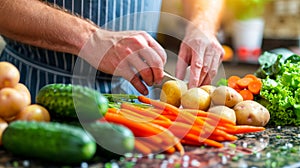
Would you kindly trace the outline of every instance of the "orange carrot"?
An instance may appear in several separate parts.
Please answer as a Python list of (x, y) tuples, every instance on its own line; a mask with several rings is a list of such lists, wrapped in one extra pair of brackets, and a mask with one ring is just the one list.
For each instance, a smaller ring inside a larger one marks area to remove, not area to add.
[(149, 98), (145, 96), (138, 96), (138, 100), (143, 103), (145, 103), (153, 106), (159, 109), (162, 109), (167, 111), (173, 114), (178, 115), (179, 111), (180, 110), (176, 107), (170, 104), (160, 101)]
[(126, 119), (130, 120), (134, 122), (140, 122), (142, 123), (147, 122), (152, 120), (152, 118), (147, 117), (131, 111), (126, 109), (120, 109), (119, 112), (119, 114), (126, 118)]
[(126, 109), (132, 111), (141, 115), (147, 117), (154, 119), (159, 119), (167, 121), (169, 121), (171, 120), (166, 117), (162, 115), (158, 114), (154, 112), (149, 109), (145, 109), (137, 106), (132, 105), (128, 103), (122, 103), (121, 106), (122, 109)]
[(177, 116), (170, 114), (163, 114), (161, 115), (167, 118), (172, 121), (178, 120)]
[(116, 113), (118, 113), (118, 109), (114, 108), (108, 108), (107, 112)]
[(172, 146), (172, 147), (167, 148), (164, 152), (166, 152), (168, 154), (173, 154), (176, 150), (176, 148)]
[(238, 77), (240, 76), (232, 75), (234, 76), (230, 76), (227, 80), (227, 85), (230, 87), (235, 89), (238, 88), (237, 81), (242, 78)]
[(237, 125), (234, 130), (228, 131), (228, 133), (233, 134), (242, 134), (256, 132), (260, 132), (265, 130), (265, 128), (263, 127), (258, 126), (242, 125)]
[(223, 144), (218, 142), (214, 140), (209, 139), (205, 139), (204, 138), (203, 143), (209, 146), (220, 148), (224, 147), (224, 145)]
[(252, 92), (246, 89), (242, 90), (239, 92), (240, 94), (243, 98), (243, 100), (254, 100), (254, 96)]
[(186, 140), (190, 142), (194, 142), (196, 145), (198, 142), (198, 145), (205, 144), (209, 146), (214, 147), (220, 148), (223, 147), (223, 144), (213, 140), (205, 138), (201, 138), (198, 136), (192, 134), (188, 134), (182, 139), (185, 140)]
[(254, 80), (258, 80), (259, 78), (253, 74), (248, 74), (244, 75), (244, 78), (252, 78)]
[(165, 111), (167, 111), (171, 114), (172, 114), (180, 118), (183, 118), (187, 123), (192, 124), (196, 123), (201, 125), (201, 124), (205, 123), (202, 120), (188, 113), (180, 113), (180, 109), (170, 104), (156, 100), (154, 100), (150, 98), (143, 96), (138, 96), (139, 101), (143, 102), (144, 103), (150, 104), (157, 108), (162, 109)]
[[(238, 139), (238, 137), (231, 134), (218, 128), (217, 129), (216, 127), (215, 132), (219, 132), (217, 133), (221, 135), (221, 137), (225, 138), (223, 139), (229, 141), (234, 141)], [(211, 135), (214, 136), (214, 133)], [(216, 137), (218, 137), (217, 134)]]
[(150, 154), (152, 151), (150, 148), (141, 141), (136, 139), (135, 142), (134, 147), (135, 145), (135, 149), (143, 154)]
[(144, 138), (140, 139), (139, 137), (135, 139), (138, 140), (146, 146), (150, 148), (152, 152), (161, 152), (167, 148), (168, 147), (163, 146), (162, 144), (158, 144), (151, 142), (150, 142)]
[(234, 125), (230, 123), (231, 124), (229, 124), (225, 122), (223, 122), (223, 118), (218, 119), (214, 119), (209, 117), (200, 117), (202, 116), (198, 117), (199, 118), (213, 126), (223, 126), (227, 128), (228, 129), (233, 128)]
[(184, 148), (179, 140), (178, 141), (174, 146), (179, 152), (181, 156), (183, 156), (185, 152)]
[(243, 77), (245, 78), (242, 78), (237, 81), (237, 85), (242, 89), (247, 88), (250, 82), (254, 80), (251, 78)]
[(180, 111), (180, 112), (189, 113), (193, 114), (195, 116), (207, 118), (210, 118), (216, 121), (218, 121), (224, 123), (235, 125), (236, 124), (232, 121), (217, 114), (213, 113), (206, 112), (201, 110), (191, 109), (183, 109), (181, 110)]
[(154, 127), (148, 123), (134, 122), (131, 120), (129, 120), (125, 117), (119, 114), (107, 113), (106, 113), (104, 117), (107, 121), (114, 123), (123, 125), (127, 127), (131, 130), (133, 131), (133, 133), (139, 136), (146, 136), (144, 137), (156, 135), (162, 133), (163, 131), (158, 129)]
[(254, 80), (250, 82), (248, 86), (248, 90), (250, 91), (255, 95), (259, 94), (260, 91), (262, 87), (262, 81), (260, 80)]

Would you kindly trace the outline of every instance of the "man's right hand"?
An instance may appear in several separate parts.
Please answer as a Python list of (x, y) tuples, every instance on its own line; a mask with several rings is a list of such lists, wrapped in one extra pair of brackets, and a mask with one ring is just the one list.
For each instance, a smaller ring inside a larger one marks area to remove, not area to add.
[(105, 73), (111, 74), (115, 76), (121, 76), (127, 80), (142, 94), (147, 95), (148, 91), (142, 80), (149, 86), (161, 82), (163, 77), (163, 69), (167, 58), (165, 50), (147, 33), (143, 31), (125, 31), (115, 32), (99, 29), (100, 30), (93, 34), (82, 48), (78, 55), (91, 64), (92, 66)]

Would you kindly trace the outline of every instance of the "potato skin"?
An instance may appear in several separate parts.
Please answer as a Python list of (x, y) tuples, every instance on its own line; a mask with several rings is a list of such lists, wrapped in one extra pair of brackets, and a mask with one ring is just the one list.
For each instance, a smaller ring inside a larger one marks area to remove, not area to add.
[(162, 89), (160, 95), (160, 101), (165, 102), (169, 104), (173, 105), (177, 107), (180, 107), (181, 103), (181, 97), (187, 90), (187, 84), (183, 82), (179, 81), (171, 80), (166, 82), (162, 85)]
[(16, 90), (20, 92), (24, 97), (24, 100), (28, 106), (29, 105), (31, 104), (31, 94), (27, 87), (23, 84), (22, 83), (18, 83), (14, 88)]
[(209, 93), (210, 96), (216, 88), (216, 86), (210, 85), (203, 85), (199, 87), (204, 90), (208, 93)]
[(22, 94), (16, 90), (12, 88), (4, 88), (0, 90), (0, 117), (1, 117), (6, 120), (11, 118), (18, 114), (23, 108), (27, 106), (27, 102), (24, 101), (24, 98)]
[(186, 93), (182, 95), (181, 100), (181, 104), (183, 108), (194, 109), (202, 110), (206, 111), (210, 106), (211, 102), (211, 98), (209, 94), (204, 90), (200, 88), (190, 88)]
[(15, 87), (19, 81), (20, 79), (20, 73), (18, 69), (12, 64), (11, 63), (2, 61), (1, 63), (0, 61), (0, 89), (7, 87)]
[(236, 123), (236, 115), (234, 110), (233, 109), (226, 106), (220, 105), (216, 106), (213, 106), (208, 109), (208, 112), (214, 113), (219, 115), (235, 123)]
[(224, 105), (230, 108), (234, 107), (236, 104), (242, 101), (243, 101), (243, 97), (234, 89), (230, 87), (226, 86), (220, 86), (216, 88), (211, 95), (211, 97), (213, 105)]
[(260, 126), (264, 126), (269, 122), (270, 118), (270, 114), (268, 110), (262, 105), (255, 101), (251, 100), (245, 100), (235, 105), (233, 109), (234, 109), (236, 116), (238, 126), (239, 125), (245, 125)]

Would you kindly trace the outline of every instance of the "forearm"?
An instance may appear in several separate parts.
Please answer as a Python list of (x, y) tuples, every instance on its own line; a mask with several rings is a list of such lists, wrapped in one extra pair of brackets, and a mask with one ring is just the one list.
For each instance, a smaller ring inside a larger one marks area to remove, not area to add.
[(224, 5), (224, 0), (182, 0), (183, 2), (184, 16), (185, 14), (186, 19), (188, 19), (193, 26), (197, 26), (198, 27), (205, 32), (211, 33), (214, 34), (216, 33), (219, 27), (221, 22), (222, 12)]
[(0, 34), (1, 34), (17, 41), (44, 48), (74, 54), (78, 54), (83, 45), (88, 39), (98, 28), (93, 24), (85, 20), (50, 6), (37, 0), (0, 0)]

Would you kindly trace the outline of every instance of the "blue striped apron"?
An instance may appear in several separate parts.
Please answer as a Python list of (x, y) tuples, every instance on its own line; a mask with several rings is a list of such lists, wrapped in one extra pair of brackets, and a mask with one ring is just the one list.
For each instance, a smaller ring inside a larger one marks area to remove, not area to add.
[[(32, 102), (35, 102), (35, 96), (40, 88), (47, 84), (54, 83), (71, 83), (74, 79), (83, 85), (87, 85), (94, 88), (102, 93), (120, 93), (137, 94), (137, 91), (132, 87), (130, 83), (122, 79), (112, 81), (112, 76), (98, 71), (95, 76), (94, 83), (90, 83), (84, 76), (74, 76), (72, 71), (73, 71), (75, 64), (80, 66), (80, 70), (85, 74), (95, 71), (90, 65), (83, 60), (71, 54), (52, 51), (20, 43), (5, 37), (3, 37), (6, 42), (6, 45), (0, 57), (0, 61), (8, 61), (16, 65), (21, 73), (20, 82), (25, 84), (30, 90), (32, 97)], [(159, 20), (159, 13), (161, 5), (161, 0), (47, 0), (47, 2), (57, 5), (70, 11), (71, 13), (79, 15), (91, 20), (102, 28), (116, 31), (127, 30), (145, 30), (155, 37)]]

